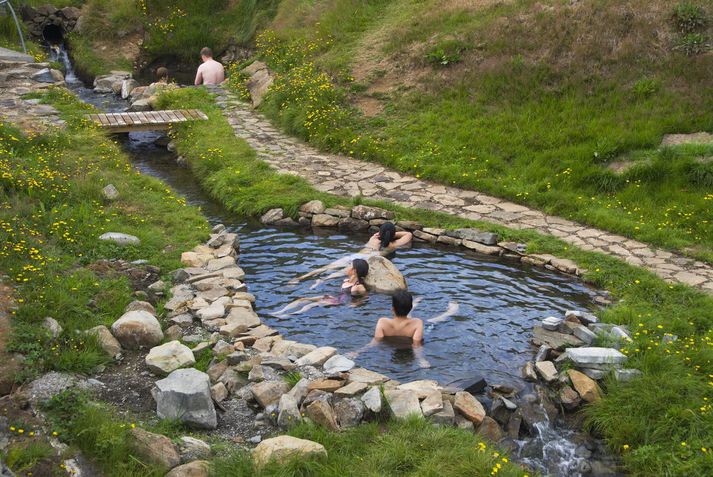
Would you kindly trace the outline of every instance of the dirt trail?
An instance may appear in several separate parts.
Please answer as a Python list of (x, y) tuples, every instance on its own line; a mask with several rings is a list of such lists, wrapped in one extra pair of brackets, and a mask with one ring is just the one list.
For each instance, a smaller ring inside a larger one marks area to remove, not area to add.
[(0, 281), (0, 397), (10, 393), (14, 387), (15, 377), (20, 367), (16, 359), (6, 351), (7, 342), (9, 338), (11, 330), (11, 325), (10, 321), (11, 311), (15, 304), (13, 297), (13, 289), (4, 283)]

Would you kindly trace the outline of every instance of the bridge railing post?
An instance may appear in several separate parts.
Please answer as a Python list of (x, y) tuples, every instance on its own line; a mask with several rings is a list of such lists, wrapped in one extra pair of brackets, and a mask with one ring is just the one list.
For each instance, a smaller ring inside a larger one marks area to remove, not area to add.
[(23, 50), (23, 53), (27, 54), (27, 50), (22, 31), (21, 27), (14, 10), (11, 3), (7, 0), (0, 0), (0, 7), (9, 9), (15, 23)]

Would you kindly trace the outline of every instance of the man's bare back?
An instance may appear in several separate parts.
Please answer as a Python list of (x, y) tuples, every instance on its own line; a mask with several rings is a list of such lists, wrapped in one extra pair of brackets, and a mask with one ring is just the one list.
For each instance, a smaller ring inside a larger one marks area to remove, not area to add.
[(378, 340), (389, 337), (402, 337), (412, 339), (414, 344), (420, 344), (423, 340), (423, 322), (421, 319), (404, 317), (387, 318), (385, 317), (378, 320), (375, 330), (374, 338)]
[(217, 85), (222, 83), (225, 78), (224, 68), (222, 64), (212, 59), (212, 51), (205, 47), (201, 52), (201, 57), (203, 62), (198, 68), (195, 80), (195, 85), (199, 85), (203, 84), (210, 85)]

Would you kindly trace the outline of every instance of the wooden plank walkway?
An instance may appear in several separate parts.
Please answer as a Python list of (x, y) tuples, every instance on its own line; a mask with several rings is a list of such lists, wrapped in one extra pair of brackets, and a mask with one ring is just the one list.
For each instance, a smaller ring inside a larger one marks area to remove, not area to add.
[(93, 121), (101, 127), (108, 130), (113, 133), (132, 132), (169, 129), (172, 124), (198, 120), (208, 120), (207, 115), (199, 110), (168, 110), (140, 112), (106, 113), (85, 115), (85, 117)]

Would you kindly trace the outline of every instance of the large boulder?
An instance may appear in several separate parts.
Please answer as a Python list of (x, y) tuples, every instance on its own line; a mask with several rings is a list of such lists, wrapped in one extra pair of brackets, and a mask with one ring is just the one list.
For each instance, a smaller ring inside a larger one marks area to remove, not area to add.
[(273, 76), (264, 62), (256, 61), (242, 70), (242, 72), (251, 76), (246, 85), (251, 95), (253, 107), (259, 106), (273, 82)]
[(367, 288), (371, 291), (385, 293), (393, 293), (399, 290), (407, 289), (407, 285), (405, 279), (401, 273), (392, 262), (380, 255), (373, 255), (368, 258), (369, 271), (364, 281)]
[(210, 389), (210, 380), (207, 374), (192, 368), (190, 369), (181, 369), (174, 371), (167, 377), (156, 382), (156, 387), (153, 392), (157, 405), (157, 413), (159, 418), (172, 419), (178, 419), (191, 426), (200, 428), (213, 429), (217, 426), (216, 412), (212, 401)]
[(116, 321), (112, 324), (111, 331), (123, 347), (130, 349), (136, 349), (142, 346), (155, 346), (163, 340), (163, 334), (159, 321), (151, 314), (143, 310), (129, 311), (123, 315)]
[(415, 415), (419, 417), (423, 417), (422, 409), (421, 409), (417, 392), (410, 390), (389, 389), (384, 392), (385, 397), (389, 405), (390, 410), (394, 417), (399, 418), (406, 418)]
[(264, 440), (257, 445), (252, 454), (254, 461), (257, 467), (261, 467), (272, 460), (281, 463), (289, 459), (298, 458), (301, 460), (319, 457), (327, 457), (327, 450), (321, 444), (311, 441), (284, 435)]
[(476, 398), (466, 391), (463, 391), (456, 393), (453, 407), (463, 415), (467, 419), (477, 425), (481, 424), (486, 414), (485, 410), (480, 402)]
[(601, 399), (601, 390), (595, 381), (584, 374), (583, 373), (573, 369), (569, 369), (567, 372), (574, 388), (581, 397), (584, 400), (591, 403)]
[(166, 375), (177, 369), (195, 364), (195, 359), (192, 351), (186, 346), (175, 340), (152, 348), (144, 361), (151, 372), (161, 375)]

